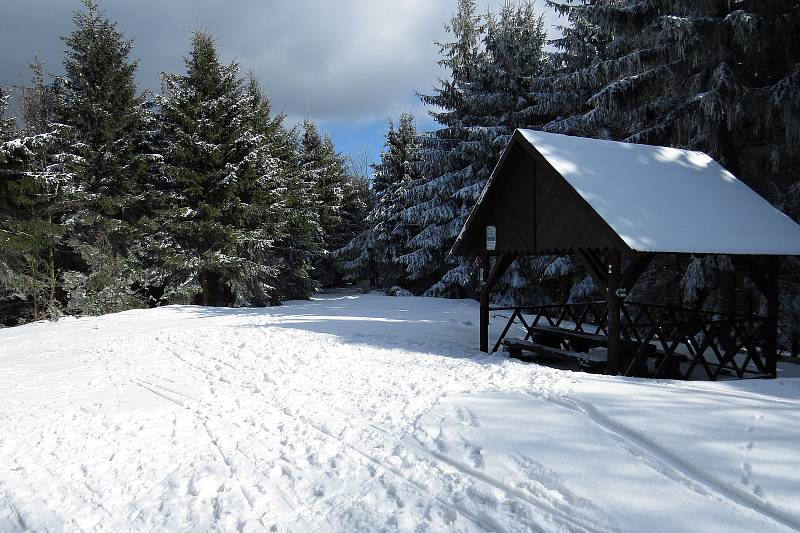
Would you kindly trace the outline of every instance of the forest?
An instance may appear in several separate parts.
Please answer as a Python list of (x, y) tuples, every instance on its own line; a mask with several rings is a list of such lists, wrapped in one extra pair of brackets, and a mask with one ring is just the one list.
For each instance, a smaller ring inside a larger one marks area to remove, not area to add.
[[(137, 87), (134, 43), (96, 0), (85, 0), (65, 41), (64, 76), (49, 76), (42, 62), (32, 57), (30, 82), (18, 95), (22, 112), (11, 117), (11, 88), (0, 88), (0, 323), (7, 326), (67, 315), (90, 315), (179, 303), (219, 306), (265, 306), (308, 297), (325, 288), (351, 284), (370, 290), (453, 298), (474, 298), (479, 288), (478, 264), (450, 257), (448, 253), (513, 131), (519, 128), (705, 151), (793, 220), (800, 221), (800, 7), (795, 0), (546, 0), (563, 21), (557, 32), (548, 32), (537, 6), (531, 0), (506, 0), (494, 11), (480, 11), (475, 0), (459, 0), (447, 26), (448, 40), (438, 43), (442, 78), (418, 89), (437, 126), (431, 131), (419, 131), (411, 113), (390, 119), (380, 160), (368, 174), (349, 162), (311, 120), (289, 127), (282, 112), (273, 110), (254, 73), (220, 56), (211, 30), (196, 31), (187, 46), (184, 72), (163, 73), (159, 95)], [(725, 311), (760, 311), (759, 295), (723, 256), (654, 261), (632, 299), (639, 297)], [(501, 282), (498, 300), (518, 305), (595, 298), (593, 280), (569, 257), (552, 256), (517, 260)], [(782, 347), (797, 350), (800, 336), (800, 264), (786, 260), (782, 280)]]

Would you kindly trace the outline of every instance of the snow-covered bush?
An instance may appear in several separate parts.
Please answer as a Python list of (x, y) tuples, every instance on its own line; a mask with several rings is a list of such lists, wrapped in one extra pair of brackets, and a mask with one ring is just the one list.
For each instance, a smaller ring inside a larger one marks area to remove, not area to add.
[(400, 297), (408, 297), (413, 296), (413, 293), (401, 287), (397, 286), (394, 286), (387, 290), (387, 295), (391, 296)]
[(144, 307), (145, 303), (132, 289), (136, 281), (132, 276), (132, 272), (125, 259), (114, 254), (107, 238), (100, 235), (94, 245), (71, 243), (80, 254), (82, 259), (90, 267), (85, 271), (67, 271), (62, 274), (62, 287), (67, 296), (66, 309), (69, 313), (87, 315), (97, 315)]

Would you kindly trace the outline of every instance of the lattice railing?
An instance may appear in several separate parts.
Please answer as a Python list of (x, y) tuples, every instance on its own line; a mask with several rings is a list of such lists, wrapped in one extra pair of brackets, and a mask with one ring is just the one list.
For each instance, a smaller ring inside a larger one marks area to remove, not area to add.
[[(724, 314), (700, 310), (626, 301), (622, 303), (620, 329), (623, 342), (623, 373), (630, 376), (717, 380), (723, 378), (765, 377), (769, 375), (765, 364), (764, 351), (766, 340), (766, 318), (759, 316)], [(490, 308), (493, 313), (511, 311), (507, 322), (491, 353), (495, 353), (514, 326), (521, 328), (527, 341), (535, 337), (535, 326), (548, 326), (601, 336), (607, 335), (607, 304), (603, 301), (572, 304)]]
[[(758, 316), (714, 313), (700, 310), (631, 302), (626, 302), (622, 307), (622, 318), (621, 331), (625, 338), (641, 344), (655, 344), (657, 349), (655, 365), (650, 369), (655, 377), (679, 377), (685, 379), (696, 377), (695, 371), (700, 369), (707, 379), (716, 380), (722, 376), (751, 377), (768, 375), (764, 359), (764, 350), (766, 342), (766, 318)], [(640, 352), (631, 357), (625, 374), (644, 362)]]

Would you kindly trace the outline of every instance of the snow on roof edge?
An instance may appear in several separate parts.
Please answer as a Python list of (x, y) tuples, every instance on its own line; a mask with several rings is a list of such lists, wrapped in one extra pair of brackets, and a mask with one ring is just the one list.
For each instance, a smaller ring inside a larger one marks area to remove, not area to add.
[[(800, 255), (800, 226), (703, 152), (667, 147), (571, 136), (523, 129), (519, 129), (520, 137), (542, 155), (609, 225), (632, 250), (643, 252), (762, 255)], [(493, 180), (490, 179), (479, 201), (479, 206)]]

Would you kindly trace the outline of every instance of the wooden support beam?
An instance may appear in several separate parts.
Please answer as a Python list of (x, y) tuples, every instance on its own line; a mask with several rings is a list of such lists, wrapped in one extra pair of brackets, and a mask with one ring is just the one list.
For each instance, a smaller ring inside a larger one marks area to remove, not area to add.
[(486, 282), (489, 272), (489, 257), (487, 253), (484, 253), (481, 258), (481, 282), (480, 305), (480, 350), (484, 352), (488, 353), (489, 335), (489, 290)]
[(765, 273), (763, 267), (757, 259), (747, 256), (730, 256), (735, 267), (746, 275), (761, 293), (766, 297), (769, 290), (769, 286), (768, 273)]
[(490, 295), (491, 291), (516, 257), (512, 254), (503, 254), (497, 257), (493, 265), (489, 269), (489, 256), (485, 253), (482, 258), (482, 271), (483, 277), (480, 298), (480, 350), (487, 353), (489, 352), (489, 322), (490, 314), (489, 309)]
[(651, 263), (655, 256), (653, 253), (636, 253), (621, 276), (620, 282), (620, 286), (628, 291), (631, 291)]
[(767, 323), (765, 355), (765, 364), (767, 372), (774, 378), (777, 377), (777, 334), (779, 310), (779, 282), (780, 260), (779, 256), (770, 256), (767, 260), (765, 295), (767, 302)]
[(608, 282), (606, 291), (608, 308), (608, 356), (607, 367), (609, 374), (614, 375), (618, 374), (622, 367), (622, 348), (620, 336), (620, 313), (621, 315), (620, 297), (617, 292), (620, 287), (621, 265), (621, 259), (619, 250), (612, 250), (608, 255), (606, 261)]
[(489, 291), (491, 291), (499, 280), (507, 270), (516, 257), (514, 254), (502, 254), (497, 257), (488, 274), (486, 281)]
[(606, 290), (608, 286), (608, 277), (604, 266), (604, 262), (592, 252), (580, 250), (577, 255), (580, 261), (586, 270), (590, 275), (597, 286), (602, 291)]
[(780, 256), (768, 256), (766, 260), (766, 266), (755, 258), (747, 256), (730, 256), (736, 268), (744, 272), (765, 298), (767, 303), (766, 344), (764, 348), (764, 363), (767, 371), (773, 378), (777, 376), (777, 334), (779, 311), (779, 290)]

